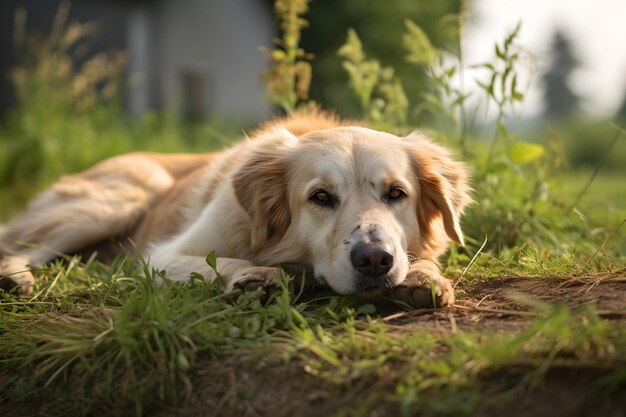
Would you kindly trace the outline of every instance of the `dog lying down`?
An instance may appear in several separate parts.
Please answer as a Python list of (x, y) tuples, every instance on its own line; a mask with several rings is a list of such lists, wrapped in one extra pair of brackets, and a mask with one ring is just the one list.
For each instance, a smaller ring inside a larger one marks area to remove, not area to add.
[(368, 297), (396, 297), (417, 307), (432, 307), (434, 291), (437, 307), (454, 303), (453, 287), (440, 273), (437, 260), (452, 241), (464, 244), (458, 218), (469, 201), (466, 165), (451, 159), (447, 150), (417, 133), (402, 137), (361, 127), (320, 112), (309, 112), (267, 123), (245, 140), (225, 151), (205, 154), (132, 153), (108, 159), (83, 172), (64, 177), (34, 200), (23, 215), (8, 224), (0, 237), (0, 286), (26, 296), (32, 292), (34, 280), (28, 266), (48, 262), (60, 253), (89, 253), (95, 250), (104, 258), (121, 253), (130, 238), (151, 266), (165, 271), (168, 279), (185, 282), (193, 271), (213, 280), (215, 274), (204, 259), (214, 249), (217, 254), (217, 270), (223, 278), (224, 291), (276, 286), (282, 274), (277, 265), (292, 264), (312, 267), (315, 279), (340, 294), (355, 294)]

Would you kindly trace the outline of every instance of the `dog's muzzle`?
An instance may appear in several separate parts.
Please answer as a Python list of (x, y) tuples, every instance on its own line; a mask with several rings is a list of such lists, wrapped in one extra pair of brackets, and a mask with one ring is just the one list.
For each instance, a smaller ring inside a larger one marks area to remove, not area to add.
[(354, 245), (350, 253), (351, 264), (360, 276), (356, 284), (358, 292), (368, 292), (382, 289), (388, 285), (388, 272), (393, 268), (393, 255), (379, 242), (374, 241), (370, 242), (360, 242)]

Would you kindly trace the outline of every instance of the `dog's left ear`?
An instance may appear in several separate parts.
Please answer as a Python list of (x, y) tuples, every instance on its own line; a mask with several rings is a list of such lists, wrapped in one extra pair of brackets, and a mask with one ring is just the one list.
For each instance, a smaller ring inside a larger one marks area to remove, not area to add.
[(451, 240), (462, 246), (464, 245), (463, 234), (460, 227), (459, 220), (465, 206), (470, 202), (467, 167), (462, 162), (456, 161), (450, 157), (450, 152), (445, 148), (432, 142), (421, 134), (414, 133), (405, 138), (416, 178), (418, 182), (420, 194), (418, 204), (418, 221), (423, 238), (428, 241), (431, 237), (432, 221), (438, 217), (442, 219), (445, 232)]
[(245, 162), (236, 173), (233, 179), (233, 186), (237, 200), (249, 216), (251, 224), (251, 249), (255, 252), (261, 249), (268, 241), (282, 237), (290, 225), (291, 219), (287, 190), (287, 167), (285, 157), (279, 147), (267, 148), (259, 147)]

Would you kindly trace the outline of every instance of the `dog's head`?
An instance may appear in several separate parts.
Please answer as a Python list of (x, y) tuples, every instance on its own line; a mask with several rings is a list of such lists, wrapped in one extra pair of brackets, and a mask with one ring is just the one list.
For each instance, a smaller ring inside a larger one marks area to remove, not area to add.
[(411, 258), (434, 259), (446, 249), (450, 240), (462, 246), (463, 238), (458, 218), (469, 200), (465, 165), (451, 159), (444, 148), (415, 133), (403, 138), (360, 127), (341, 127), (312, 132), (296, 138), (285, 132), (286, 138), (271, 148), (259, 147), (245, 168), (236, 175), (234, 185), (238, 200), (251, 218), (251, 249), (263, 263), (298, 262), (311, 264), (317, 278), (340, 294), (373, 293), (399, 284), (406, 278)]

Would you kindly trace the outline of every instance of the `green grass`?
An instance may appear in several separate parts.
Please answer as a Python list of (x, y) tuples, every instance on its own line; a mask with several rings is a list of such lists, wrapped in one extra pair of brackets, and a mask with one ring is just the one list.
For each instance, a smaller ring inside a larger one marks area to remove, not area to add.
[[(626, 218), (626, 186), (623, 185), (626, 178), (626, 172), (620, 171), (607, 171), (599, 174), (581, 200), (581, 204), (592, 213), (591, 216), (599, 220), (614, 221), (620, 219)], [(555, 179), (555, 186), (560, 187), (565, 195), (573, 196), (577, 194), (592, 174), (590, 170), (577, 170), (564, 175)]]
[[(523, 300), (530, 308), (530, 320), (520, 331), (499, 332), (488, 329), (460, 331), (450, 321), (450, 331), (418, 330), (386, 323), (385, 310), (348, 297), (328, 296), (312, 298), (292, 296), (285, 288), (265, 301), (260, 293), (223, 294), (215, 284), (195, 280), (183, 285), (154, 285), (156, 273), (123, 258), (107, 265), (70, 258), (39, 269), (35, 294), (30, 300), (19, 300), (5, 294), (0, 305), (0, 402), (9, 407), (34, 404), (46, 408), (47, 415), (137, 415), (156, 410), (163, 405), (182, 405), (194, 394), (193, 373), (219, 359), (235, 354), (271, 367), (276, 363), (294, 363), (326, 389), (351, 397), (367, 387), (372, 391), (362, 400), (363, 412), (380, 401), (402, 410), (402, 415), (413, 415), (418, 411), (465, 414), (485, 404), (487, 391), (501, 394), (539, 383), (549, 370), (564, 367), (594, 368), (606, 371), (605, 380), (617, 385), (626, 383), (626, 329), (623, 324), (602, 318), (588, 305), (575, 308)], [(492, 375), (506, 375), (514, 381), (504, 387), (493, 386)], [(456, 291), (470, 287), (466, 279)], [(344, 410), (352, 415), (354, 404)], [(514, 270), (496, 273), (499, 277)]]

